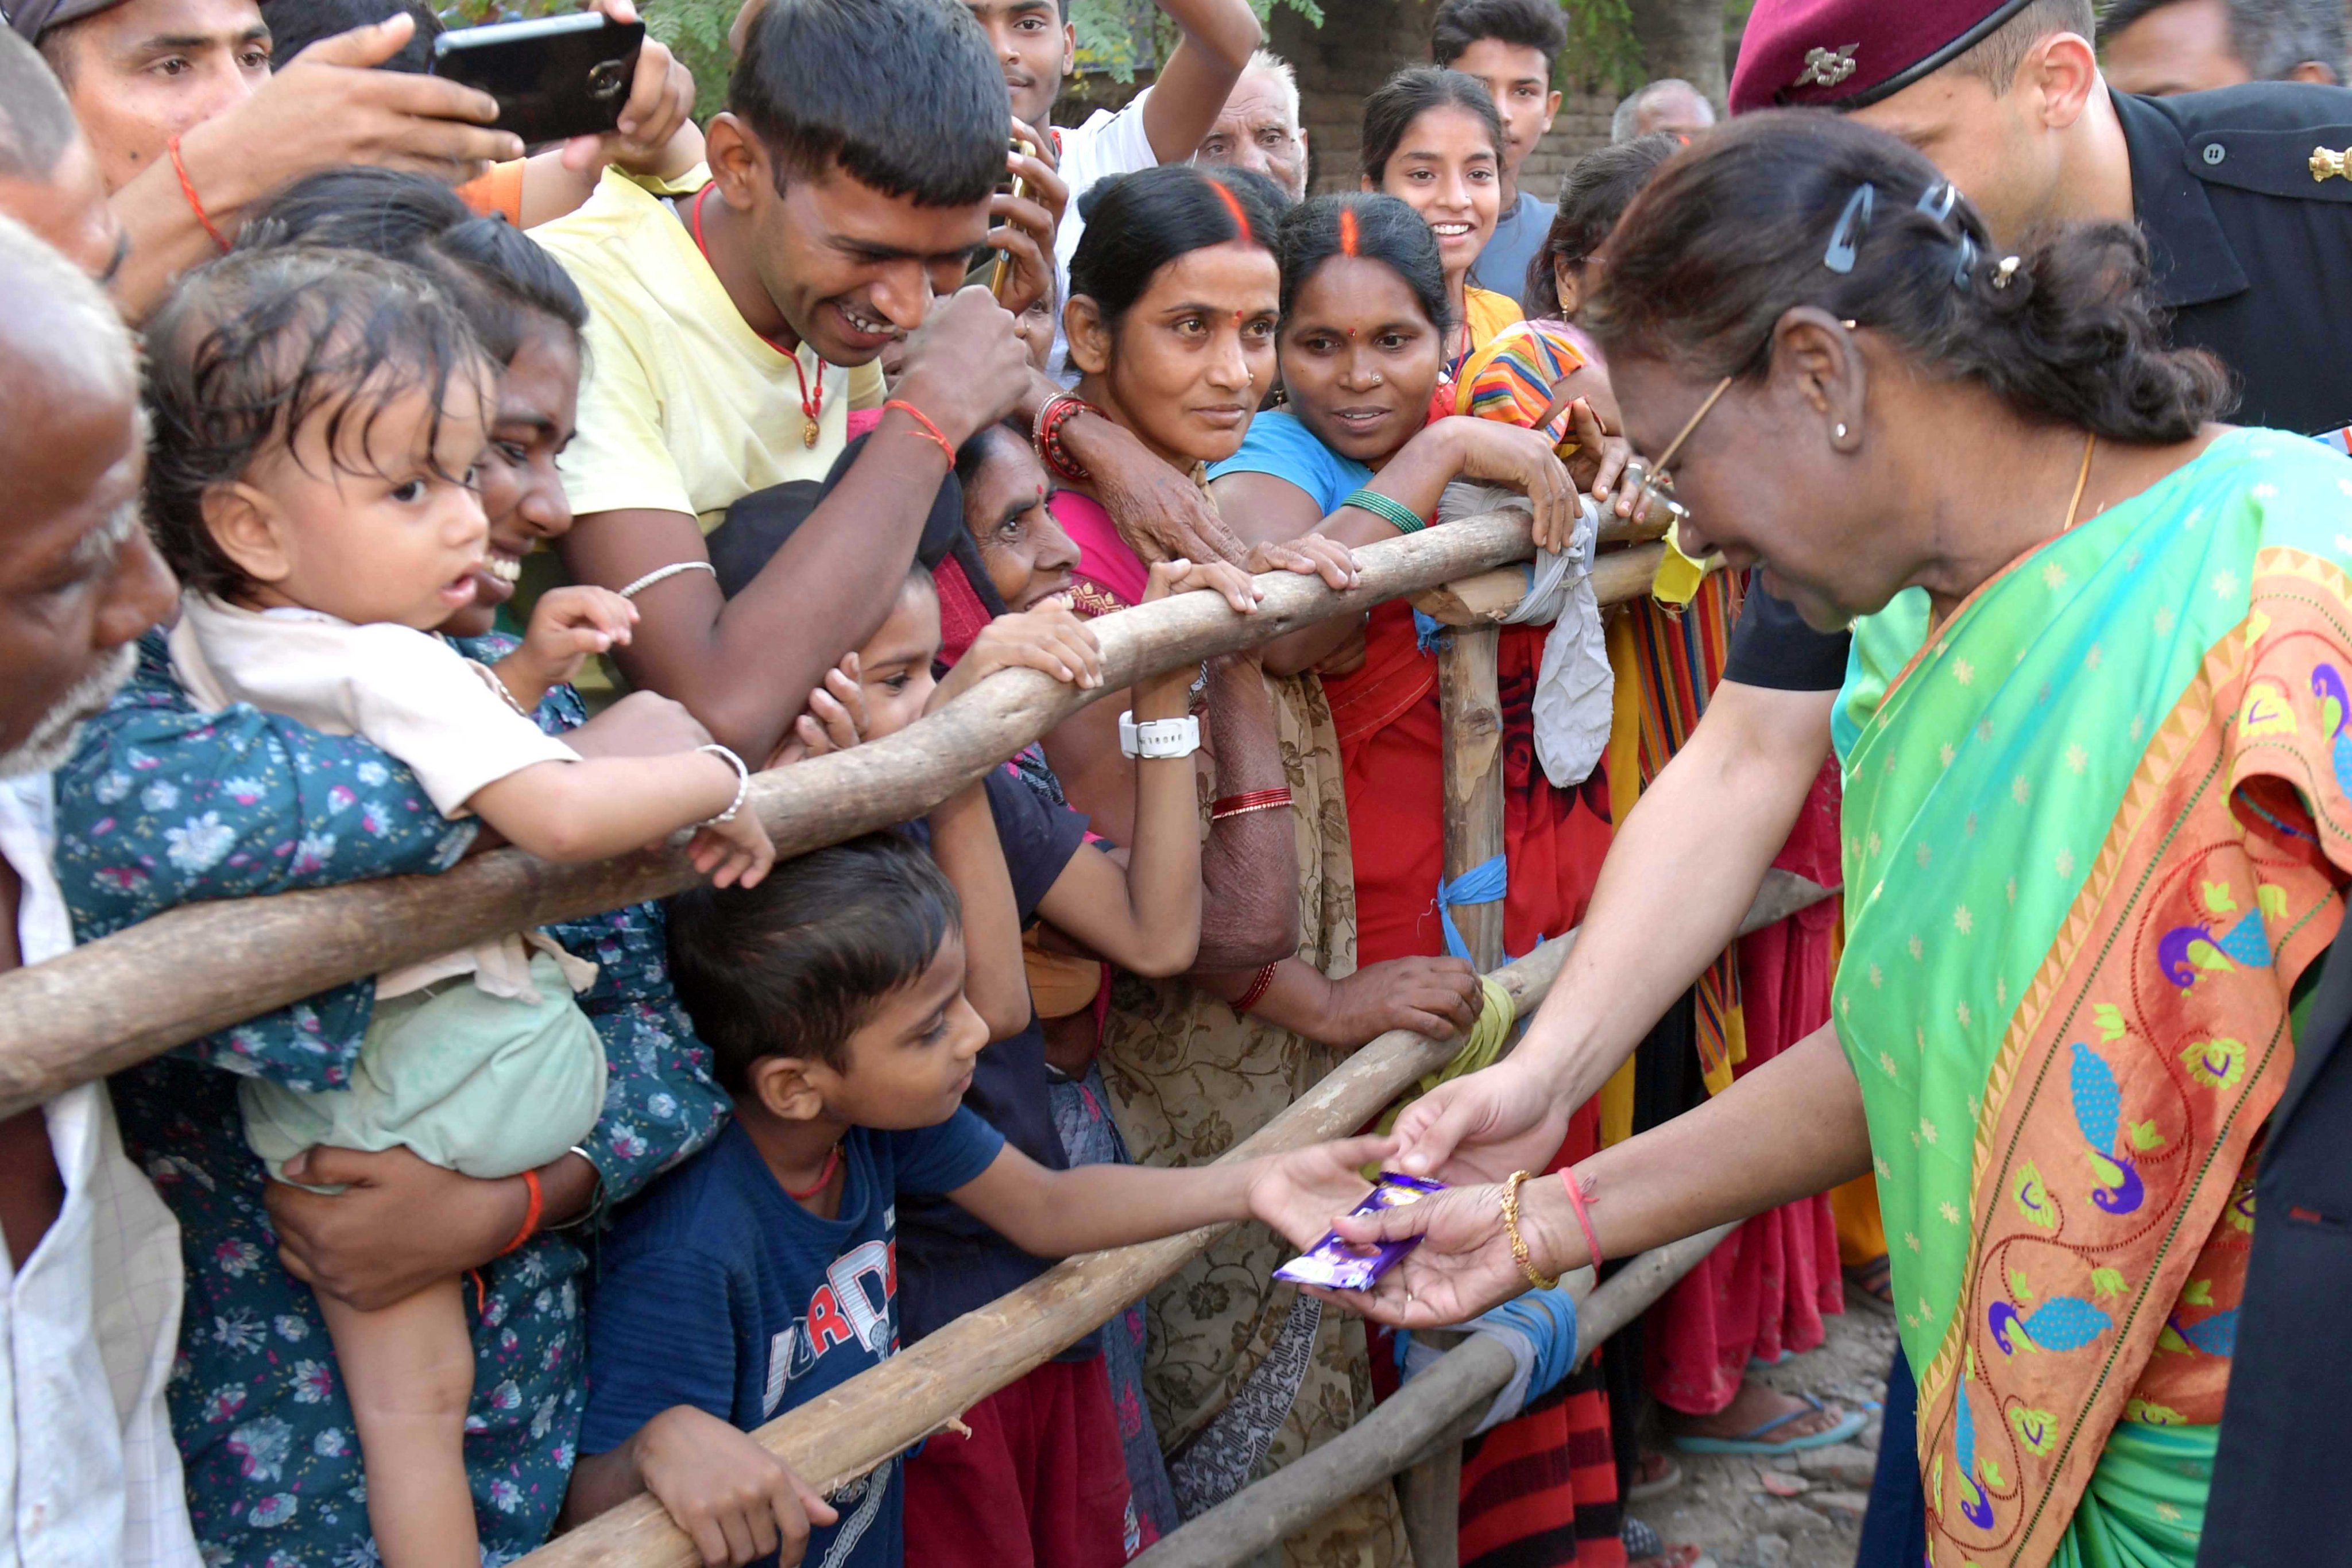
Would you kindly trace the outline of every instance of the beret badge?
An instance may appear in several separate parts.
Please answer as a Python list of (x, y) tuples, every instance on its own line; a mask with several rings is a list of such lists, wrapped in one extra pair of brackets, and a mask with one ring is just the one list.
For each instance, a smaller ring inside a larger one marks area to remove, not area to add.
[(1835, 50), (1820, 47), (1813, 47), (1806, 54), (1803, 69), (1791, 86), (1803, 87), (1817, 84), (1825, 88), (1834, 88), (1853, 75), (1858, 68), (1853, 57), (1860, 45), (1854, 42)]

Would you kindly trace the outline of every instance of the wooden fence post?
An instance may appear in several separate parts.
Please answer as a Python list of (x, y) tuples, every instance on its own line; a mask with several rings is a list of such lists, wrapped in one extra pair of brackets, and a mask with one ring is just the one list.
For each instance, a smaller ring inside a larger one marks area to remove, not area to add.
[[(1444, 876), (1448, 883), (1504, 853), (1503, 727), (1498, 691), (1499, 626), (1448, 626), (1438, 641), (1437, 667), (1444, 765)], [(1504, 946), (1504, 903), (1499, 897), (1492, 902), (1454, 905), (1451, 913), (1475, 967), (1483, 973), (1501, 964)]]

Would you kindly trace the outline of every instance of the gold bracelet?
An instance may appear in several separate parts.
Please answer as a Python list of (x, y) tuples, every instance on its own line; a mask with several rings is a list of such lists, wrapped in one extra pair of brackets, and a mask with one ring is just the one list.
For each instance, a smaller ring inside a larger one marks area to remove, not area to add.
[(1518, 1193), (1521, 1184), (1530, 1179), (1528, 1171), (1521, 1170), (1514, 1173), (1507, 1178), (1501, 1195), (1502, 1217), (1515, 1260), (1531, 1284), (1539, 1291), (1556, 1288), (1559, 1280), (1540, 1275), (1532, 1263), (1530, 1250), (1521, 1234), (1518, 1224)]

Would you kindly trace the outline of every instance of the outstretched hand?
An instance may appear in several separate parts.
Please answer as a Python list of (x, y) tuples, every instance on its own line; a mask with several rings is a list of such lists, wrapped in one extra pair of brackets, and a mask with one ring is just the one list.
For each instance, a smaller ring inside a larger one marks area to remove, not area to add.
[(775, 862), (774, 844), (755, 814), (747, 809), (730, 821), (708, 823), (698, 829), (688, 845), (688, 857), (697, 869), (720, 889), (739, 885), (748, 889), (761, 882)]
[(1363, 1215), (1339, 1217), (1331, 1227), (1349, 1241), (1367, 1245), (1419, 1236), (1422, 1243), (1392, 1267), (1369, 1291), (1339, 1291), (1309, 1287), (1309, 1292), (1350, 1312), (1404, 1328), (1433, 1327), (1463, 1322), (1531, 1288), (1513, 1255), (1502, 1220), (1498, 1186), (1456, 1187), (1414, 1203)]
[(1553, 1159), (1565, 1140), (1570, 1113), (1549, 1082), (1510, 1059), (1439, 1085), (1402, 1108), (1392, 1129), (1399, 1145), (1396, 1169), (1455, 1184), (1499, 1181), (1514, 1170), (1540, 1170)]
[(1392, 1137), (1365, 1136), (1328, 1143), (1268, 1158), (1249, 1186), (1249, 1203), (1252, 1214), (1303, 1251), (1318, 1242), (1332, 1228), (1334, 1216), (1347, 1213), (1370, 1191), (1372, 1185), (1360, 1174), (1362, 1166), (1385, 1161), (1396, 1147)]

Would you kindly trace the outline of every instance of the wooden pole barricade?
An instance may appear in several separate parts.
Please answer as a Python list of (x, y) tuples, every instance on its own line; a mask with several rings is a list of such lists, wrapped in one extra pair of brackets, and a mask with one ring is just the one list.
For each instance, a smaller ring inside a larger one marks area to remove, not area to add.
[[(0, 975), (0, 1117), (217, 1030), (337, 986), (495, 936), (675, 894), (698, 879), (676, 845), (590, 864), (555, 865), (510, 849), (482, 854), (445, 873), (377, 880), (301, 893), (185, 905), (41, 964)], [(1262, 574), (1259, 612), (1240, 616), (1214, 594), (1190, 593), (1097, 620), (1105, 684), (1087, 692), (1026, 670), (1002, 671), (895, 737), (755, 777), (749, 798), (784, 858), (918, 817), (1092, 702), (1144, 676), (1262, 643), (1318, 621), (1451, 583), (1475, 595), (1465, 614), (1495, 622), (1517, 601), (1500, 596), (1525, 575), (1489, 570), (1530, 554), (1526, 514), (1502, 511), (1358, 549), (1359, 586), (1343, 593), (1298, 573)], [(1149, 1244), (1073, 1259), (754, 1434), (820, 1491), (863, 1475), (1068, 1346), (1171, 1274), (1225, 1228), (1214, 1227)], [(1452, 1044), (1394, 1030), (1373, 1041), (1223, 1158), (1248, 1158), (1348, 1134), (1452, 1053)], [(532, 1568), (688, 1568), (699, 1554), (650, 1499), (638, 1498), (528, 1556)], [(1525, 1017), (1541, 1001), (1572, 946), (1574, 933), (1494, 972)], [(1645, 593), (1664, 551), (1650, 544), (1606, 555), (1593, 571), (1596, 597), (1605, 605)], [(1828, 894), (1804, 880), (1772, 873), (1742, 929), (1771, 923)]]
[[(1339, 1503), (1423, 1463), (1433, 1447), (1459, 1453), (1460, 1441), (1514, 1375), (1513, 1357), (1496, 1338), (1474, 1334), (1419, 1375), (1349, 1430), (1187, 1523), (1133, 1560), (1132, 1568), (1228, 1568), (1316, 1522)], [(1738, 1228), (1734, 1222), (1641, 1255), (1596, 1290), (1589, 1269), (1563, 1282), (1579, 1297), (1579, 1360), (1644, 1312)], [(1453, 1558), (1452, 1543), (1444, 1542), (1445, 1561)]]
[[(482, 854), (445, 873), (385, 879), (268, 897), (184, 905), (47, 962), (0, 976), (0, 1117), (16, 1113), (68, 1089), (332, 987), (516, 930), (570, 919), (677, 892), (698, 880), (681, 852), (672, 848), (586, 865), (554, 865), (511, 849)], [(1314, 578), (1279, 571), (1257, 578), (1265, 595), (1255, 615), (1237, 615), (1215, 594), (1192, 592), (1097, 620), (1106, 684), (1087, 692), (1027, 670), (1003, 670), (895, 737), (757, 776), (750, 798), (785, 857), (913, 819), (1043, 736), (1080, 707), (1143, 676), (1257, 644), (1303, 626), (1528, 555), (1526, 515), (1497, 512), (1359, 549), (1360, 586), (1339, 594)]]
[[(827, 1492), (909, 1448), (973, 1405), (1043, 1364), (1170, 1277), (1227, 1228), (1220, 1225), (1153, 1242), (1066, 1260), (1037, 1279), (956, 1321), (882, 1364), (857, 1375), (758, 1429), (754, 1437), (819, 1492)], [(1415, 1080), (1448, 1061), (1454, 1045), (1397, 1030), (1380, 1036), (1223, 1158), (1229, 1161), (1286, 1151), (1353, 1133)], [(699, 1561), (695, 1548), (651, 1499), (640, 1496), (520, 1560), (528, 1568), (690, 1568)], [(1547, 994), (1577, 937), (1572, 933), (1493, 973), (1527, 1018)], [(1777, 869), (1769, 874), (1741, 927), (1743, 933), (1772, 924), (1830, 895), (1831, 891)]]

